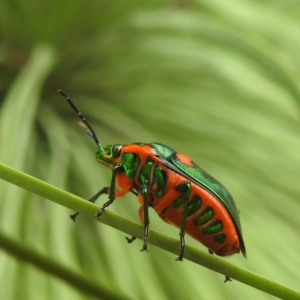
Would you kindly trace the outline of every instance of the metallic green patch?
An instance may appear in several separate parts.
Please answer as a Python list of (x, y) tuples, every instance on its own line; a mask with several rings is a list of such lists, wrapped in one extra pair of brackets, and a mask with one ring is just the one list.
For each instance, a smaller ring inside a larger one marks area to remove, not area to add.
[(131, 178), (134, 177), (138, 169), (140, 162), (139, 156), (134, 153), (123, 153), (122, 157), (122, 161), (121, 163), (123, 167), (126, 174), (127, 178)]
[(150, 178), (151, 174), (151, 170), (153, 166), (154, 162), (153, 161), (150, 157), (148, 157), (146, 162), (142, 167), (138, 175), (138, 179), (141, 184), (145, 184), (149, 183)]
[(206, 207), (197, 217), (194, 221), (194, 222), (196, 226), (200, 226), (204, 224), (209, 221), (213, 217), (214, 213), (212, 207)]
[(156, 193), (156, 197), (161, 198), (163, 194), (167, 183), (167, 175), (166, 173), (161, 166), (156, 166), (154, 170), (154, 181), (157, 183), (158, 187), (155, 193)]
[(113, 159), (112, 161), (113, 156), (113, 152), (112, 150), (114, 146), (115, 145), (109, 145), (102, 148), (102, 146), (100, 147), (96, 154), (96, 156), (97, 160), (105, 163), (109, 165), (112, 165), (113, 163)]
[(226, 239), (226, 235), (224, 234), (219, 234), (215, 236), (214, 235), (214, 240), (219, 243), (223, 243)]
[(216, 220), (216, 221), (212, 223), (205, 228), (203, 229), (203, 233), (208, 234), (213, 234), (218, 232), (222, 230), (223, 228), (223, 226), (222, 221), (218, 220)]
[(157, 152), (159, 155), (160, 156), (165, 157), (163, 158), (167, 158), (173, 154), (176, 153), (173, 149), (165, 145), (159, 143), (153, 142), (155, 143), (150, 143), (150, 146), (154, 148)]
[(183, 204), (183, 203), (185, 200), (187, 189), (187, 185), (185, 181), (184, 181), (174, 187), (175, 190), (184, 194), (181, 195), (173, 201), (172, 206), (174, 208), (176, 208)]
[(195, 212), (200, 208), (202, 201), (200, 197), (201, 196), (195, 195), (194, 195), (188, 205), (188, 216), (192, 215)]
[(181, 206), (183, 203), (185, 199), (185, 194), (180, 195), (177, 199), (176, 199), (172, 202), (172, 206), (173, 208), (177, 208)]

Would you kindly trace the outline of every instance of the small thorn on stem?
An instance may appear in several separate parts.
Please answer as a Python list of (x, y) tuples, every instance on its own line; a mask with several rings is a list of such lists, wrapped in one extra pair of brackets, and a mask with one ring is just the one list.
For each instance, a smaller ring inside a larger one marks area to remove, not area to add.
[(129, 244), (130, 243), (131, 243), (136, 240), (136, 237), (132, 236), (133, 237), (125, 237), (125, 238)]
[(224, 283), (228, 282), (232, 282), (232, 279), (230, 277), (226, 276), (225, 277)]
[(71, 215), (68, 216), (75, 222), (76, 221), (76, 217), (80, 214), (78, 213), (78, 212)]

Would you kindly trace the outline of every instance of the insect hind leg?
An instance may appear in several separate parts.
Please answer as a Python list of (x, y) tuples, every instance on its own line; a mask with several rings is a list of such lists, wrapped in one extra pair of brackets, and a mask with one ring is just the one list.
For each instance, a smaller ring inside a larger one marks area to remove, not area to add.
[[(224, 274), (225, 278), (224, 283), (229, 282), (227, 281), (232, 281), (232, 280), (229, 276), (225, 275)], [(212, 250), (208, 249), (209, 254), (213, 255), (214, 254)]]
[(191, 193), (192, 189), (191, 184), (189, 181), (185, 181), (175, 186), (175, 190), (181, 192), (184, 197), (182, 212), (182, 216), (179, 236), (180, 234), (180, 252), (179, 257), (175, 260), (181, 261), (183, 260), (185, 245), (185, 240), (184, 235), (185, 237), (185, 231), (186, 219), (188, 215), (188, 206)]

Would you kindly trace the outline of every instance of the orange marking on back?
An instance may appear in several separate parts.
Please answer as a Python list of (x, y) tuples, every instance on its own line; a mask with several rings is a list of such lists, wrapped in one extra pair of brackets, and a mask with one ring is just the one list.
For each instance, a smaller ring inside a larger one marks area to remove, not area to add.
[(177, 153), (176, 156), (181, 162), (189, 166), (194, 166), (194, 164), (190, 158), (183, 154)]

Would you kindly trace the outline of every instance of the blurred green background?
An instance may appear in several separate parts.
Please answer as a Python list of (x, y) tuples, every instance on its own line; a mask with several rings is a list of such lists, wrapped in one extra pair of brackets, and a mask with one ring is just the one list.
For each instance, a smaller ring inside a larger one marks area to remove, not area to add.
[[(60, 1), (18, 0), (0, 0), (0, 161), (87, 199), (110, 181), (110, 172), (95, 161), (95, 144), (76, 124), (77, 116), (56, 91), (60, 87), (71, 97), (93, 126), (103, 144), (142, 142), (161, 142), (189, 156), (226, 186), (234, 197), (239, 210), (249, 260), (239, 255), (224, 259), (289, 287), (299, 290), (299, 225), (300, 132), (299, 127), (300, 81), (299, 71), (300, 65), (300, 7), (298, 1), (212, 0), (143, 1), (71, 0)], [(187, 261), (176, 263), (173, 255), (150, 245), (150, 253), (140, 253), (141, 241), (127, 245), (123, 233), (82, 216), (74, 223), (68, 219), (69, 210), (0, 180), (0, 230), (21, 243), (27, 245), (131, 299), (275, 299), (268, 295), (235, 281), (223, 285), (223, 276)], [(62, 282), (0, 252), (0, 299), (92, 299)], [(137, 222), (138, 203), (133, 195), (128, 195), (109, 207), (111, 211)], [(151, 210), (151, 229), (173, 237), (178, 237), (178, 230), (163, 223)], [(208, 251), (200, 244), (187, 237), (187, 244)], [(102, 197), (98, 205), (106, 200)]]

